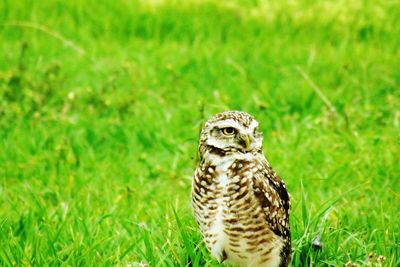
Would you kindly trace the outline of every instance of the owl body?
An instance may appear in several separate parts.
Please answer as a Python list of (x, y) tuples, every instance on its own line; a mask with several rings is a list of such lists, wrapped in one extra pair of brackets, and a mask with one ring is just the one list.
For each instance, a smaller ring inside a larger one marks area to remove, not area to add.
[[(202, 233), (205, 244), (211, 255), (219, 261), (229, 263), (243, 267), (280, 266), (288, 266), (291, 258), (289, 216), (289, 196), (283, 182), (275, 173), (262, 153), (262, 139), (257, 127), (258, 123), (247, 113), (230, 111), (216, 115), (207, 122), (202, 132), (199, 148), (201, 161), (194, 175), (192, 191), (192, 203), (195, 217)], [(225, 134), (220, 131), (232, 127)]]

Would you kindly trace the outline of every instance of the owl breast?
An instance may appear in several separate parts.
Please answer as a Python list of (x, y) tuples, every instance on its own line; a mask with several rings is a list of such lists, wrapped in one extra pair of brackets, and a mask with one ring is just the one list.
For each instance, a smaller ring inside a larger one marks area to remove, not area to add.
[(205, 162), (201, 164), (196, 171), (193, 183), (192, 202), (196, 220), (199, 225), (207, 248), (217, 260), (242, 266), (256, 267), (261, 266), (280, 266), (281, 260), (280, 253), (284, 244), (282, 238), (274, 233), (268, 225), (263, 208), (258, 199), (254, 190), (254, 176), (264, 168), (261, 160), (237, 159), (228, 159), (217, 165)]

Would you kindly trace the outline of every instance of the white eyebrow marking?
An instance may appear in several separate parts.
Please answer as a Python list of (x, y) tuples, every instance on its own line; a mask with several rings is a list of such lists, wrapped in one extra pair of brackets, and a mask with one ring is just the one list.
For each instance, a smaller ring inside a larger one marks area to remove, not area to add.
[(241, 125), (236, 121), (232, 119), (229, 119), (222, 121), (216, 124), (216, 126), (221, 127), (219, 128), (229, 127), (242, 128), (242, 125)]

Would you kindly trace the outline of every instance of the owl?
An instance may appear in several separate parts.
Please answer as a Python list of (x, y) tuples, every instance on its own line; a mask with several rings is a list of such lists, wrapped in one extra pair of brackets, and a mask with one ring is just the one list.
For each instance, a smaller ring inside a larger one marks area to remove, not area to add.
[(212, 256), (221, 262), (243, 267), (281, 267), (288, 266), (291, 260), (291, 243), (289, 219), (290, 199), (284, 183), (274, 171), (263, 154), (262, 141), (262, 134), (259, 129), (259, 124), (252, 116), (244, 112), (234, 111), (227, 111), (215, 115), (207, 121), (201, 131), (199, 145), (199, 153), (200, 161), (194, 175), (192, 186), (192, 205), (195, 218), (202, 234), (205, 245)]

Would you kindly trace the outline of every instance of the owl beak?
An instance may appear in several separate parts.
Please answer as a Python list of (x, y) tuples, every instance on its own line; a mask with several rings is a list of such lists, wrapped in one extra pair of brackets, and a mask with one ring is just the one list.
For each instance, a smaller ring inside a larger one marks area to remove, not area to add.
[(240, 135), (239, 140), (240, 138), (240, 143), (242, 143), (246, 149), (247, 151), (250, 147), (251, 141), (250, 142), (250, 137), (247, 135)]

